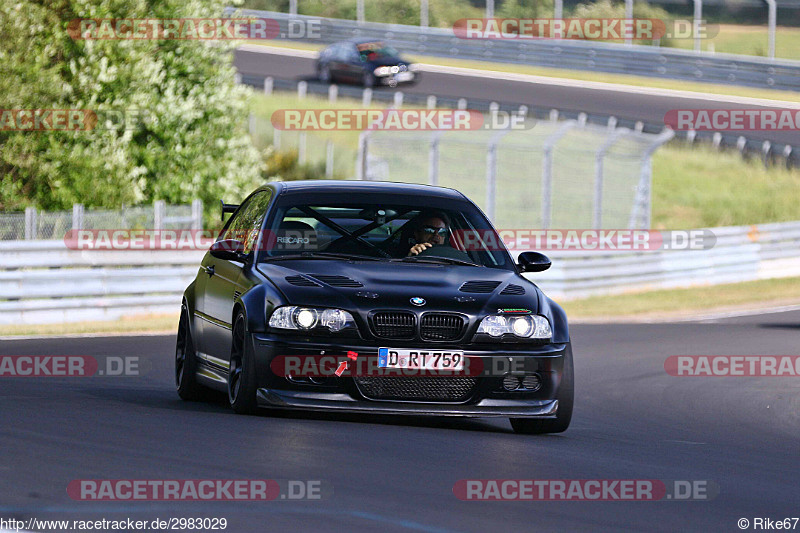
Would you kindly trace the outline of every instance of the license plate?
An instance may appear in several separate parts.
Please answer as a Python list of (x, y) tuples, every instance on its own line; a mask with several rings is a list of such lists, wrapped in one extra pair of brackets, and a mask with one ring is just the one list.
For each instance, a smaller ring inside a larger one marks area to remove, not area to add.
[(395, 75), (395, 80), (399, 82), (409, 81), (413, 79), (415, 75), (411, 72), (400, 72)]
[(378, 364), (379, 368), (423, 369), (440, 370), (450, 370), (459, 371), (464, 369), (464, 356), (462, 351), (429, 350), (409, 349), (380, 348)]

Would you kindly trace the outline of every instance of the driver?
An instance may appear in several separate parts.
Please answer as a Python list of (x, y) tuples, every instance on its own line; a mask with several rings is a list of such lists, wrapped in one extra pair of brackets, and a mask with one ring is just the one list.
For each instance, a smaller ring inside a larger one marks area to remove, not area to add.
[(443, 245), (449, 233), (449, 222), (447, 217), (444, 213), (438, 212), (422, 212), (416, 218), (413, 234), (413, 243), (407, 255), (412, 256), (417, 255), (423, 251), (436, 245)]

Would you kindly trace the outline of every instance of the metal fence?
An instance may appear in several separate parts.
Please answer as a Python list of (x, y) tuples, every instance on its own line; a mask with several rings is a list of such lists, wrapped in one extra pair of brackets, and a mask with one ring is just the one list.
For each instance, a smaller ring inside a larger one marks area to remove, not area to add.
[[(354, 132), (336, 133), (346, 139), (335, 144), (332, 138), (313, 131), (281, 131), (264, 118), (251, 115), (249, 122), (251, 134), (259, 145), (273, 144), (277, 149), (297, 151), (300, 163), (324, 165), (326, 177), (432, 184), (458, 189), (475, 201), (498, 227), (575, 228), (650, 228), (652, 154), (675, 135), (668, 127), (658, 134), (644, 133), (640, 124), (632, 124), (633, 128), (619, 127), (614, 118), (603, 127), (588, 123), (586, 114), (574, 119), (560, 120), (557, 112), (544, 121), (529, 116), (521, 129), (483, 129), (460, 132), (390, 131), (366, 131), (359, 134), (357, 151), (347, 140), (356, 141)], [(524, 117), (528, 110), (517, 108), (505, 111)], [(403, 104), (403, 93), (395, 93), (393, 105)], [(495, 105), (492, 112), (502, 111), (501, 106)], [(435, 98), (427, 102), (429, 107), (436, 103)], [(465, 109), (466, 101), (455, 105)]]
[[(307, 37), (303, 40), (326, 44), (356, 37), (363, 37), (385, 40), (407, 52), (436, 56), (613, 73), (628, 74), (673, 79), (786, 90), (800, 90), (800, 61), (779, 60), (728, 54), (715, 54), (639, 45), (627, 45), (569, 40), (536, 39), (520, 40), (463, 39), (456, 37), (452, 29), (448, 29), (376, 23), (360, 23), (351, 20), (323, 19), (320, 35)], [(288, 29), (291, 20), (320, 20), (320, 18), (272, 12), (247, 10), (246, 15), (275, 19), (280, 25), (279, 38), (289, 38), (293, 33)]]
[(82, 204), (75, 204), (71, 211), (44, 212), (31, 207), (22, 212), (12, 212), (0, 213), (0, 240), (46, 240), (63, 238), (69, 230), (92, 229), (202, 229), (203, 207), (201, 200), (194, 200), (191, 205), (168, 205), (163, 201), (155, 201), (152, 207), (125, 207), (113, 210), (93, 209), (86, 210)]
[(554, 264), (548, 271), (529, 276), (552, 297), (567, 299), (609, 294), (710, 285), (799, 276), (800, 272), (800, 221), (757, 225), (711, 228), (717, 240), (712, 248), (704, 250), (667, 250), (648, 252), (603, 252), (547, 251)]
[(650, 224), (651, 155), (674, 135), (669, 128), (659, 135), (647, 134), (625, 128), (602, 128), (576, 120), (560, 121), (537, 121), (531, 129), (435, 133), (378, 131), (362, 133), (360, 145), (359, 177), (363, 179), (424, 183), (456, 188), (477, 202), (498, 228), (649, 228)]
[[(203, 251), (105, 251), (68, 249), (63, 241), (0, 241), (0, 324), (37, 324), (94, 320), (109, 320), (142, 313), (178, 313), (182, 292), (198, 272)], [(615, 252), (545, 251), (553, 260), (553, 267), (545, 272), (525, 275), (555, 299), (569, 299), (604, 294), (617, 294), (635, 291), (740, 282), (800, 275), (800, 222), (710, 229), (717, 237), (712, 249), (687, 251)]]

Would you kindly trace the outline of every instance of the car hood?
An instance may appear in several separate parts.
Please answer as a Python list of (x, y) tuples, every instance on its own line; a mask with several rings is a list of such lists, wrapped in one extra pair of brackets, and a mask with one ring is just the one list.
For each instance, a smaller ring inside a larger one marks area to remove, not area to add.
[[(286, 296), (286, 303), (337, 307), (365, 312), (374, 309), (387, 309), (436, 310), (460, 312), (472, 315), (498, 312), (498, 309), (521, 308), (537, 313), (541, 305), (540, 290), (531, 282), (509, 270), (470, 266), (367, 261), (287, 260), (278, 262), (258, 264), (258, 269)], [(411, 305), (410, 298), (423, 298), (426, 302), (421, 306)]]

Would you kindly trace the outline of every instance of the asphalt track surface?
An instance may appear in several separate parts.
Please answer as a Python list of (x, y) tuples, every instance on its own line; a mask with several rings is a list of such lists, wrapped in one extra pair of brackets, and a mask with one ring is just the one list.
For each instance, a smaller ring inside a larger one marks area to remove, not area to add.
[[(611, 90), (545, 84), (478, 77), (473, 78), (461, 75), (430, 72), (424, 72), (421, 81), (413, 86), (402, 86), (400, 90), (410, 93), (523, 104), (566, 111), (582, 111), (590, 114), (611, 115), (636, 121), (640, 120), (650, 124), (663, 124), (666, 111), (677, 109), (751, 109), (765, 107), (735, 103), (717, 103), (708, 100), (650, 94), (630, 93)], [(315, 77), (315, 60), (311, 58), (237, 50), (235, 56), (235, 64), (241, 74), (263, 77), (271, 76), (284, 79), (311, 80)], [(796, 145), (800, 142), (800, 135), (797, 131), (753, 132), (740, 133), (750, 139), (769, 140), (774, 143)], [(390, 91), (394, 89), (385, 87), (376, 90)]]
[[(257, 416), (235, 416), (222, 402), (188, 403), (180, 401), (173, 389), (173, 336), (72, 338), (0, 341), (0, 355), (43, 355), (140, 356), (146, 376), (121, 378), (0, 378), (0, 518), (97, 519), (191, 517), (226, 517), (230, 532), (281, 531), (738, 531), (737, 519), (797, 517), (800, 513), (800, 445), (800, 378), (669, 377), (663, 362), (669, 355), (797, 355), (800, 311), (698, 323), (572, 326), (576, 379), (576, 407), (572, 425), (566, 433), (549, 436), (515, 435), (505, 419), (396, 418), (355, 415), (264, 413)], [(720, 494), (711, 501), (599, 502), (473, 502), (457, 500), (452, 488), (459, 479), (623, 479), (710, 480), (719, 486)], [(324, 480), (333, 492), (323, 500), (294, 502), (84, 502), (71, 500), (65, 491), (70, 481), (79, 479), (269, 479)]]

